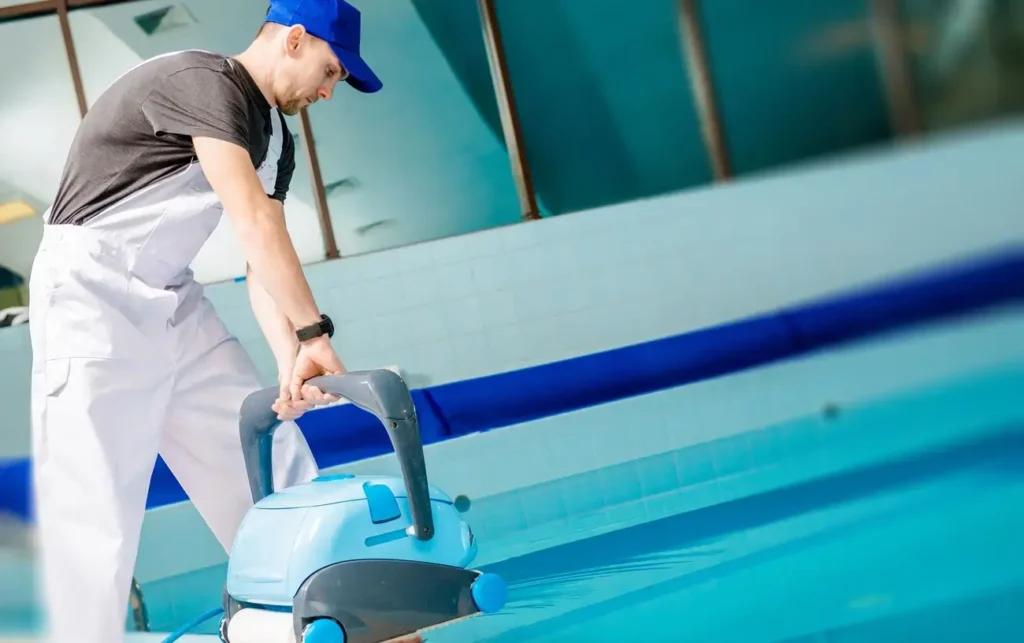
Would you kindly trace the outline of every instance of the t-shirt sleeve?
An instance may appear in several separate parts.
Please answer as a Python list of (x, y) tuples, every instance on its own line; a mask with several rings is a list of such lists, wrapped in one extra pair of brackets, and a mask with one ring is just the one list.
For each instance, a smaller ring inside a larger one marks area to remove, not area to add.
[(180, 70), (160, 81), (143, 102), (142, 109), (155, 134), (166, 134), (186, 136), (205, 136), (237, 144), (247, 149), (249, 145), (249, 123), (246, 97), (241, 89), (229, 76), (214, 70), (199, 67)]
[(291, 180), (295, 169), (295, 148), (294, 141), (285, 121), (283, 115), (278, 115), (281, 121), (282, 131), (282, 148), (280, 157), (278, 161), (278, 168), (274, 192), (271, 197), (280, 201), (284, 202), (290, 187)]

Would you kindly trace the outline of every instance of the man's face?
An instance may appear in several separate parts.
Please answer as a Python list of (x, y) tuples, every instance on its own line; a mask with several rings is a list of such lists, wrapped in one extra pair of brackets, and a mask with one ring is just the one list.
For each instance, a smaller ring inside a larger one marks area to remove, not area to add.
[(307, 33), (299, 25), (286, 30), (282, 35), (284, 55), (277, 70), (274, 89), (276, 101), (281, 111), (288, 115), (295, 115), (303, 108), (319, 100), (330, 100), (337, 83), (346, 78), (348, 74), (326, 42)]

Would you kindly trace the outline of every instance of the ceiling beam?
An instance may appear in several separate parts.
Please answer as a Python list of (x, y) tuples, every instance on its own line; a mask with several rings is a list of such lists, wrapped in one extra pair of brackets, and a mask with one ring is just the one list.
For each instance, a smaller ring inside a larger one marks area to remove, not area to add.
[[(10, 6), (0, 7), (0, 23), (11, 22), (57, 14), (58, 5), (56, 0), (36, 0), (38, 1), (27, 2)], [(67, 7), (68, 11), (120, 4), (126, 4), (138, 0), (67, 0)]]
[(0, 7), (0, 23), (38, 17), (57, 13), (57, 9), (55, 0), (45, 0), (43, 1), (29, 2), (12, 6)]

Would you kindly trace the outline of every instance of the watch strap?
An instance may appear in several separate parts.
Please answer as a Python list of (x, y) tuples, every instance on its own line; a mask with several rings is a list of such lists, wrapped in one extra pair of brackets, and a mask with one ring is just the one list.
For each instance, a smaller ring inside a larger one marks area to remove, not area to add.
[(304, 342), (325, 335), (329, 337), (333, 336), (334, 329), (330, 318), (325, 315), (321, 315), (321, 321), (315, 324), (301, 328), (296, 330), (296, 334), (300, 342)]

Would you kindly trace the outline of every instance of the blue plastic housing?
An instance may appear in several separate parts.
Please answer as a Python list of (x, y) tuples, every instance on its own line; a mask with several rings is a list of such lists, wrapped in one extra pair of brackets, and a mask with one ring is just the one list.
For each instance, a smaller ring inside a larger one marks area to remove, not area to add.
[(247, 603), (290, 608), (295, 594), (302, 582), (315, 571), (337, 562), (364, 559), (412, 560), (465, 568), (475, 559), (477, 548), (472, 532), (447, 494), (431, 486), (430, 496), (435, 528), (434, 537), (423, 542), (406, 532), (412, 523), (407, 495), (402, 478), (379, 476), (326, 476), (305, 484), (282, 489), (258, 502), (246, 515), (237, 533), (228, 564), (227, 591), (234, 599)]

